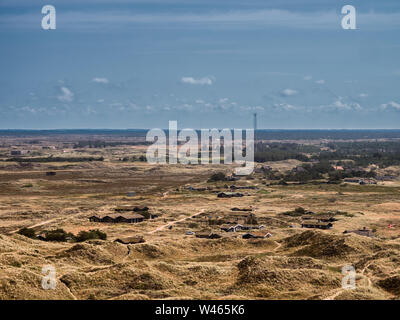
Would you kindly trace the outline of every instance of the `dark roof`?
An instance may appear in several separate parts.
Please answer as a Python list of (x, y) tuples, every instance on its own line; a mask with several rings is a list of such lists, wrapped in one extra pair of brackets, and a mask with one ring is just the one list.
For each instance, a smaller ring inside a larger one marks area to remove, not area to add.
[(195, 233), (195, 236), (199, 238), (221, 238), (222, 236), (216, 233), (210, 232), (199, 232)]
[(244, 196), (244, 194), (237, 192), (221, 192), (216, 196), (221, 197), (240, 197)]
[(272, 234), (270, 232), (266, 231), (253, 231), (255, 232), (250, 232), (246, 233), (241, 237), (245, 238), (264, 238), (272, 236)]
[(97, 215), (91, 217), (96, 217), (100, 219), (102, 219), (106, 217), (109, 217), (113, 219), (118, 219), (116, 218), (122, 217), (126, 219), (144, 219), (144, 216), (141, 215), (136, 213), (113, 213), (109, 214), (106, 214), (101, 216)]
[(119, 238), (113, 241), (125, 244), (132, 244), (141, 243), (145, 242), (144, 238), (141, 236), (130, 236), (132, 237)]
[(368, 229), (361, 229), (357, 230), (351, 230), (347, 231), (347, 230), (342, 233), (348, 234), (346, 233), (353, 233), (363, 236), (374, 237), (375, 235), (373, 231)]
[(144, 211), (148, 211), (149, 209), (149, 208), (145, 206), (143, 207), (124, 205), (125, 206), (120, 206), (115, 208), (114, 210), (117, 211), (133, 211), (137, 212)]
[(266, 231), (253, 231), (255, 232), (251, 232), (251, 234), (257, 237), (266, 237), (272, 235), (270, 232)]
[(305, 225), (310, 225), (321, 226), (325, 226), (332, 225), (332, 223), (328, 222), (322, 222), (314, 220), (306, 220), (308, 221), (304, 221), (300, 224)]
[(196, 237), (205, 236), (209, 236), (210, 234), (210, 232), (197, 232), (195, 233)]

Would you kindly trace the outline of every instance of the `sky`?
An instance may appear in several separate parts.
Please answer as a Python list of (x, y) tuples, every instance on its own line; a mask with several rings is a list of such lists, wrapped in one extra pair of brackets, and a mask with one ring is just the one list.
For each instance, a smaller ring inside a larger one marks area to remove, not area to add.
[[(258, 114), (258, 128), (273, 129), (303, 129), (400, 128), (400, 0), (390, 0), (173, 0), (0, 0), (0, 129), (115, 128), (167, 128), (169, 120), (178, 120), (178, 128), (252, 128), (254, 112)], [(341, 25), (343, 5), (352, 5), (356, 8), (357, 30), (344, 30)], [(56, 10), (56, 30), (42, 30), (43, 5), (53, 5)]]

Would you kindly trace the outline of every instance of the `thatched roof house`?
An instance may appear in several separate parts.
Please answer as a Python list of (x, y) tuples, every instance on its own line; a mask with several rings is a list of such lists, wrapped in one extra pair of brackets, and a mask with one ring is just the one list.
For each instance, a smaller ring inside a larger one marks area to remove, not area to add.
[(95, 215), (88, 218), (92, 222), (99, 222), (118, 223), (136, 223), (141, 222), (144, 220), (144, 216), (141, 215), (136, 213), (125, 213), (121, 214), (117, 213), (112, 213), (114, 214), (109, 214), (101, 216), (97, 215)]
[(333, 224), (330, 222), (324, 222), (313, 220), (306, 220), (301, 223), (301, 227), (304, 228), (310, 228), (325, 229), (329, 229), (333, 227)]

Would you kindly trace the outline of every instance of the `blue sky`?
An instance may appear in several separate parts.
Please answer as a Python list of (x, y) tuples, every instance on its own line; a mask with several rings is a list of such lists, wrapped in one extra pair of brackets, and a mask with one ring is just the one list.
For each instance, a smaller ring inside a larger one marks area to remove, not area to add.
[[(179, 127), (204, 128), (218, 127), (247, 128), (252, 126), (252, 113), (257, 112), (259, 128), (400, 128), (400, 0), (363, 1), (311, 0), (251, 0), (247, 1), (229, 0), (49, 0), (45, 1), (0, 0), (0, 128), (35, 129), (68, 128), (166, 128), (169, 120), (178, 120)], [(357, 8), (357, 30), (342, 30), (341, 25), (341, 8), (349, 3)], [(57, 30), (41, 30), (41, 7), (47, 4), (55, 6), (57, 14)]]

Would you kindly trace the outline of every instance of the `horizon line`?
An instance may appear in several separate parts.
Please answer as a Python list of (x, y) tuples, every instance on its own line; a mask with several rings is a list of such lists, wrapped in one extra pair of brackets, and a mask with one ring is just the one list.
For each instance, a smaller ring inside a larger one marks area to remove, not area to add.
[[(144, 130), (150, 130), (154, 129), (169, 130), (169, 128), (41, 128), (43, 129), (33, 128), (20, 129), (12, 128), (0, 128), (0, 131), (58, 131), (62, 130), (66, 131), (81, 130), (88, 130), (97, 131), (102, 130), (109, 131), (114, 130), (112, 131)], [(333, 131), (346, 130), (400, 130), (400, 128), (258, 128), (254, 131), (275, 130), (297, 131), (314, 130), (331, 130)], [(180, 129), (179, 127), (178, 130), (190, 129), (197, 130), (207, 129), (205, 130), (214, 129), (228, 129), (232, 130), (236, 129), (247, 130), (254, 128), (219, 128), (214, 127), (206, 128), (191, 128), (183, 127)]]

